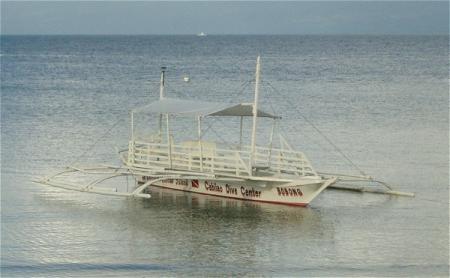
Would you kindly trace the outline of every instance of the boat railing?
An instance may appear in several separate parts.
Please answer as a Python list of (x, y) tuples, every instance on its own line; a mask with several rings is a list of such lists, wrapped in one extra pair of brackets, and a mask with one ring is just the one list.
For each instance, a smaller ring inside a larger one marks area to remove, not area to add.
[(171, 140), (170, 144), (157, 142), (133, 141), (129, 141), (128, 158), (128, 165), (142, 169), (166, 169), (217, 174), (225, 174), (240, 177), (246, 177), (254, 175), (258, 175), (258, 171), (274, 174), (291, 174), (301, 176), (313, 176), (317, 175), (306, 158), (302, 153), (297, 151), (273, 148), (257, 147), (254, 156), (254, 165), (249, 166), (251, 154), (249, 147), (238, 148), (234, 149), (219, 148), (213, 143), (201, 141), (192, 141), (175, 144)]
[[(313, 169), (309, 161), (306, 157), (302, 152), (289, 149), (274, 148), (264, 147), (257, 146), (256, 149), (254, 161), (255, 161), (255, 165), (259, 165), (263, 167), (269, 167), (271, 171), (275, 171), (281, 174), (282, 173), (292, 174), (302, 176), (316, 176), (317, 174)], [(245, 146), (244, 149), (250, 149), (250, 146)]]

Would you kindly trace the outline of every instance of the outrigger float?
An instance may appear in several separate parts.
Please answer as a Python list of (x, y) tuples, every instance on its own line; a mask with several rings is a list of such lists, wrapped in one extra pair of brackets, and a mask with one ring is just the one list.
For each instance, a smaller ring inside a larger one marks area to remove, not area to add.
[[(127, 149), (118, 151), (123, 166), (68, 167), (55, 175), (34, 180), (38, 183), (71, 190), (106, 195), (139, 198), (150, 198), (148, 187), (153, 186), (229, 198), (297, 206), (306, 206), (326, 188), (331, 188), (407, 196), (414, 196), (413, 193), (393, 191), (390, 186), (366, 175), (354, 176), (321, 173), (314, 170), (310, 162), (302, 152), (296, 150), (279, 134), (279, 142), (275, 144), (275, 128), (281, 117), (258, 109), (258, 102), (260, 87), (260, 56), (257, 57), (254, 97), (253, 103), (243, 103), (233, 104), (197, 101), (169, 98), (165, 96), (165, 67), (161, 72), (159, 100), (138, 108), (131, 111), (131, 137)], [(240, 135), (239, 144), (222, 145), (215, 141), (203, 141), (202, 122), (208, 117), (237, 117), (240, 121)], [(196, 119), (197, 125), (197, 137), (191, 140), (176, 142), (171, 129), (171, 117)], [(154, 115), (154, 120), (159, 120), (159, 130), (152, 135), (142, 138), (136, 137), (135, 116), (142, 113)], [(110, 188), (98, 185), (113, 178), (131, 175), (136, 181), (133, 190), (119, 191), (115, 188)], [(271, 119), (273, 123), (269, 137), (269, 144), (265, 146), (257, 145), (257, 124), (259, 118)], [(374, 182), (385, 186), (386, 190), (382, 190), (364, 187), (344, 186), (336, 184), (343, 181), (348, 182)], [(243, 119), (252, 118), (251, 141), (250, 145), (243, 144)], [(86, 183), (74, 182), (74, 176), (82, 174), (90, 176), (100, 174), (107, 175)]]

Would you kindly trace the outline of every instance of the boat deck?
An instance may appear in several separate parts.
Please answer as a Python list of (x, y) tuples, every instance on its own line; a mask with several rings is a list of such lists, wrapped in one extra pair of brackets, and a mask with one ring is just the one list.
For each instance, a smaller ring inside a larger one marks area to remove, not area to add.
[(186, 141), (178, 144), (140, 141), (130, 141), (128, 149), (127, 164), (134, 168), (153, 170), (175, 170), (205, 173), (217, 175), (236, 176), (234, 177), (245, 178), (257, 176), (261, 177), (306, 176), (317, 176), (310, 163), (302, 152), (286, 149), (261, 147), (257, 147), (253, 160), (251, 164), (251, 152), (249, 146), (222, 148), (216, 147), (215, 143), (200, 141)]

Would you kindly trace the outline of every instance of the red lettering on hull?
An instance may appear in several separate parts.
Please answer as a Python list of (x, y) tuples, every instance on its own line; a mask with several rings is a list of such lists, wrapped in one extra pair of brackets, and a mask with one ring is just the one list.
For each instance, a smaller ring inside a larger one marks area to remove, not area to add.
[(231, 186), (227, 184), (225, 185), (226, 191), (227, 194), (237, 195), (237, 188)]
[(261, 191), (256, 190), (252, 188), (252, 189), (248, 190), (250, 189), (246, 189), (243, 187), (241, 187), (241, 192), (242, 196), (249, 197), (253, 197), (260, 198), (261, 196)]
[(225, 196), (218, 195), (214, 194), (188, 190), (172, 188), (169, 188), (162, 185), (157, 185), (153, 184), (151, 186), (169, 189), (179, 191), (190, 192), (194, 194), (208, 195), (211, 196), (240, 200), (247, 201), (251, 201), (264, 203), (273, 204), (285, 205), (290, 206), (297, 206), (304, 207), (308, 206), (308, 203), (292, 202), (273, 201), (267, 200), (251, 199), (239, 197)]
[[(249, 200), (275, 204), (280, 204), (294, 206), (307, 206), (308, 203), (293, 201), (301, 197), (305, 194), (298, 188), (286, 187), (275, 187), (277, 190), (269, 190), (262, 200), (262, 191), (253, 188), (247, 188), (243, 186), (235, 187), (226, 183), (224, 184), (218, 184), (214, 181), (204, 181), (204, 189), (200, 188), (200, 184), (199, 180), (191, 180), (191, 187), (188, 187), (189, 181), (190, 180), (168, 179), (160, 182), (160, 185), (154, 184), (150, 186), (166, 188), (174, 190), (196, 193), (199, 194), (243, 200)], [(145, 176), (137, 183), (142, 184), (149, 180), (155, 179), (149, 176)], [(275, 197), (277, 195), (289, 198), (286, 200), (277, 200), (276, 198), (272, 200), (271, 196)], [(173, 186), (182, 186), (177, 188), (173, 188)], [(204, 190), (207, 192), (200, 192)]]
[(223, 192), (223, 190), (222, 186), (218, 185), (217, 186), (215, 182), (211, 182), (205, 181), (205, 189), (208, 191)]
[(277, 187), (277, 192), (279, 196), (284, 196), (299, 197), (303, 196), (303, 192), (300, 189), (296, 188), (289, 188)]

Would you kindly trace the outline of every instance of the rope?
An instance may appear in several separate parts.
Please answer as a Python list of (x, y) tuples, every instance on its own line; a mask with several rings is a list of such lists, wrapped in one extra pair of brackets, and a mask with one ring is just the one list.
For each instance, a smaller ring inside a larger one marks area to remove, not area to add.
[(90, 151), (105, 137), (121, 122), (125, 119), (121, 118), (110, 127), (106, 132), (96, 139), (92, 145), (87, 149), (71, 163), (68, 165), (72, 166), (76, 163), (85, 155)]
[(335, 151), (336, 151), (352, 166), (363, 176), (367, 176), (367, 174), (354, 163), (337, 145), (332, 142), (330, 138), (329, 138), (315, 125), (306, 117), (291, 103), (285, 100), (288, 98), (277, 89), (269, 82), (263, 82), (265, 83), (271, 87), (275, 92), (281, 95), (286, 102), (287, 103), (292, 106), (299, 115), (320, 135), (333, 147)]
[[(322, 148), (322, 150), (328, 151), (328, 149), (323, 146), (319, 141), (315, 140), (313, 140), (309, 135), (308, 137), (307, 132), (302, 133), (302, 135), (307, 139), (321, 148)], [(279, 121), (277, 125), (278, 128), (280, 129), (282, 134), (288, 134), (285, 129), (282, 121)], [(276, 111), (270, 98), (267, 98), (267, 100), (274, 115), (279, 115)], [(292, 144), (288, 138), (284, 138), (291, 146)], [(299, 127), (300, 129), (302, 128), (300, 127)]]

